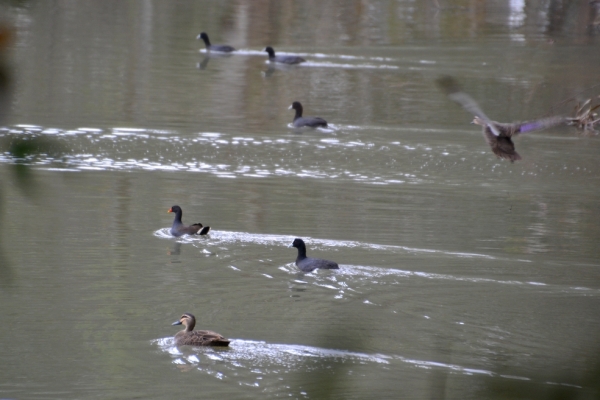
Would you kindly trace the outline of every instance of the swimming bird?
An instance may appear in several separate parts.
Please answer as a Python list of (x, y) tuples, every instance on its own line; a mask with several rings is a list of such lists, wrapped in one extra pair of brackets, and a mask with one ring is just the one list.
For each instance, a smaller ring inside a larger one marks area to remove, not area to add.
[(227, 45), (213, 45), (211, 44), (207, 34), (204, 31), (197, 36), (197, 39), (201, 39), (204, 41), (207, 51), (211, 51), (227, 53), (235, 51), (235, 48), (231, 46)]
[(174, 337), (175, 344), (178, 346), (186, 345), (199, 346), (229, 346), (230, 340), (215, 332), (206, 330), (193, 330), (196, 322), (195, 316), (189, 313), (183, 313), (179, 320), (173, 323), (172, 325), (183, 325), (186, 327), (177, 333)]
[(273, 48), (269, 46), (264, 49), (268, 54), (269, 61), (279, 63), (291, 65), (301, 63), (307, 61), (301, 57), (297, 56), (276, 56)]
[(321, 259), (311, 258), (306, 256), (306, 247), (304, 242), (301, 238), (297, 238), (287, 247), (294, 247), (298, 249), (298, 255), (296, 259), (295, 264), (298, 268), (304, 272), (310, 272), (316, 269), (340, 269), (337, 263), (332, 261)]
[(173, 236), (177, 237), (181, 236), (185, 234), (192, 235), (194, 234), (205, 235), (210, 231), (210, 226), (205, 227), (200, 223), (196, 223), (189, 226), (184, 225), (181, 220), (182, 216), (182, 209), (177, 205), (173, 205), (168, 211), (168, 213), (175, 213), (175, 217), (170, 232)]
[(306, 126), (314, 128), (319, 127), (328, 127), (327, 121), (322, 118), (318, 117), (302, 117), (303, 112), (303, 108), (300, 102), (294, 101), (288, 109), (295, 109), (295, 116), (293, 122), (294, 127), (298, 127), (297, 128)]
[(566, 118), (559, 116), (554, 116), (526, 122), (502, 123), (490, 120), (480, 108), (476, 101), (467, 94), (463, 92), (458, 83), (451, 76), (445, 76), (438, 79), (436, 82), (441, 89), (450, 99), (459, 104), (467, 111), (475, 116), (472, 122), (483, 127), (483, 134), (492, 151), (497, 157), (507, 159), (512, 162), (522, 159), (520, 155), (516, 152), (514, 144), (511, 138), (515, 135), (549, 128), (567, 122)]

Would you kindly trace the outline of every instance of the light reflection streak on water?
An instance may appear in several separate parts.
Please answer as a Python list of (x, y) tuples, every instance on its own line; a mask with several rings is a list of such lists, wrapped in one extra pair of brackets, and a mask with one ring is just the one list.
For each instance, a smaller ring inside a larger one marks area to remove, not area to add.
[[(114, 128), (107, 130), (92, 128), (80, 128), (67, 131), (53, 128), (20, 125), (15, 129), (0, 129), (0, 137), (11, 135), (29, 136), (48, 135), (56, 138), (56, 144), (65, 144), (66, 154), (54, 158), (43, 154), (30, 155), (26, 161), (41, 169), (65, 167), (86, 170), (134, 170), (199, 172), (227, 178), (295, 175), (317, 179), (344, 179), (375, 184), (421, 183), (430, 181), (422, 177), (385, 167), (387, 174), (381, 175), (369, 170), (360, 173), (352, 171), (345, 172), (342, 167), (327, 160), (352, 156), (352, 152), (362, 152), (366, 148), (375, 148), (375, 143), (350, 138), (343, 134), (344, 126), (333, 126), (318, 133), (311, 131), (303, 138), (296, 134), (292, 137), (243, 137), (216, 132), (199, 132), (190, 137), (181, 137), (170, 131), (134, 128)], [(313, 154), (317, 157), (309, 169), (301, 167), (303, 152)], [(19, 162), (8, 153), (0, 154), (0, 162), (10, 163)], [(399, 142), (387, 144), (379, 149), (387, 152), (392, 147), (403, 149)], [(214, 153), (216, 149), (233, 150)], [(141, 157), (138, 149), (146, 149)], [(258, 165), (253, 161), (261, 159), (262, 163)], [(388, 154), (385, 159), (396, 157)], [(240, 145), (244, 151), (237, 150)]]
[(351, 69), (390, 69), (395, 70), (400, 68), (399, 66), (389, 65), (381, 64), (383, 65), (367, 64), (345, 64), (326, 62), (319, 62), (310, 61), (300, 64), (300, 66), (305, 67), (319, 67), (328, 68)]
[[(217, 58), (239, 56), (257, 56), (264, 57), (266, 63), (273, 67), (278, 68), (286, 69), (302, 67), (316, 67), (346, 69), (387, 69), (396, 70), (401, 68), (397, 65), (383, 64), (384, 63), (394, 62), (399, 61), (392, 58), (386, 57), (373, 57), (346, 55), (335, 55), (319, 53), (286, 52), (275, 49), (276, 55), (284, 55), (299, 56), (307, 59), (305, 62), (296, 65), (274, 64), (269, 62), (266, 52), (262, 51), (243, 49), (237, 50), (233, 53), (229, 54), (213, 54), (207, 53), (206, 49), (200, 49), (199, 52), (210, 58)], [(324, 61), (313, 61), (313, 59), (323, 60), (330, 59), (343, 60), (348, 62), (343, 63)], [(434, 61), (420, 60), (419, 64), (427, 65), (437, 63)], [(350, 63), (354, 61), (358, 61), (363, 63)]]
[[(327, 247), (332, 247), (361, 248), (387, 251), (400, 250), (404, 252), (415, 253), (421, 253), (440, 254), (450, 256), (465, 258), (482, 258), (494, 260), (499, 258), (483, 254), (472, 253), (452, 252), (430, 249), (422, 249), (396, 245), (385, 245), (375, 244), (353, 241), (343, 241), (320, 239), (305, 237), (304, 239), (314, 245), (319, 245)], [(239, 242), (251, 243), (265, 245), (289, 245), (295, 238), (295, 236), (285, 235), (263, 234), (254, 234), (245, 232), (223, 231), (211, 230), (210, 234), (211, 244), (215, 245), (228, 244)], [(169, 228), (163, 228), (154, 232), (154, 236), (167, 239), (174, 239), (169, 233)], [(192, 236), (186, 236), (177, 240), (190, 243), (194, 243), (200, 240), (204, 240), (204, 237)], [(526, 260), (516, 260), (523, 262), (529, 262)]]
[[(492, 172), (500, 164), (489, 156), (487, 149), (477, 153), (469, 152), (461, 145), (438, 142), (434, 144), (420, 142), (420, 133), (435, 135), (443, 131), (399, 128), (393, 130), (410, 138), (399, 142), (396, 135), (380, 136), (386, 141), (364, 140), (356, 129), (390, 131), (385, 127), (363, 127), (331, 124), (327, 129), (300, 131), (296, 129), (284, 130), (281, 136), (264, 135), (252, 137), (216, 132), (197, 132), (183, 138), (173, 131), (135, 128), (113, 128), (104, 130), (90, 127), (65, 130), (20, 124), (13, 128), (0, 128), (0, 139), (7, 138), (11, 140), (13, 134), (21, 137), (50, 136), (64, 149), (55, 155), (33, 154), (24, 159), (38, 169), (60, 170), (60, 168), (105, 171), (133, 170), (156, 171), (176, 171), (211, 174), (221, 178), (284, 176), (294, 175), (300, 177), (358, 182), (375, 185), (436, 184), (448, 186), (469, 185), (470, 180), (457, 178), (456, 170), (466, 168), (479, 157), (488, 159)], [(348, 164), (347, 159), (364, 157), (367, 151), (370, 155), (368, 163)], [(0, 154), (0, 162), (9, 163), (23, 162), (6, 153)], [(592, 170), (583, 168), (560, 173), (591, 175)], [(304, 158), (306, 153), (312, 156), (308, 159)], [(451, 170), (455, 171), (450, 175), (444, 174)]]
[[(401, 363), (418, 368), (447, 370), (466, 375), (484, 375), (492, 377), (530, 381), (530, 377), (500, 374), (487, 370), (434, 361), (420, 360), (404, 357), (399, 355), (371, 354), (335, 349), (329, 349), (303, 345), (273, 344), (260, 341), (232, 339), (229, 348), (213, 348), (186, 346), (179, 348), (175, 346), (171, 337), (167, 337), (150, 341), (172, 357), (172, 363), (179, 366), (185, 370), (194, 369), (202, 371), (219, 379), (232, 378), (253, 386), (261, 386), (256, 380), (261, 381), (263, 377), (276, 377), (284, 374), (315, 370), (326, 367), (324, 363), (329, 363), (333, 362), (345, 365), (358, 365), (371, 364), (375, 367), (379, 365), (387, 369), (390, 364)], [(248, 375), (243, 374), (244, 370)]]
[[(383, 57), (374, 57), (350, 55), (342, 55), (319, 53), (286, 52), (275, 48), (276, 55), (294, 55), (303, 57), (336, 59), (355, 60), (363, 60), (379, 62), (386, 62), (395, 61), (395, 58)], [(266, 57), (267, 53), (263, 50), (239, 49), (234, 52), (230, 56), (240, 55), (259, 56)], [(200, 49), (199, 53), (207, 53), (206, 49)]]
[[(526, 288), (543, 288), (556, 291), (581, 295), (600, 295), (600, 290), (580, 286), (574, 287), (547, 284), (542, 282), (511, 280), (501, 280), (489, 278), (460, 276), (419, 271), (404, 270), (393, 268), (383, 268), (374, 266), (346, 265), (342, 264), (339, 270), (317, 271), (307, 274), (302, 274), (315, 278), (312, 284), (325, 288), (338, 291), (343, 298), (345, 291), (359, 292), (357, 288), (349, 285), (356, 285), (366, 281), (371, 285), (376, 283), (382, 285), (399, 284), (400, 280), (390, 282), (389, 278), (398, 278), (402, 280), (414, 278), (432, 280), (463, 282), (482, 284), (492, 284), (509, 285)], [(315, 246), (338, 248), (358, 248), (368, 250), (376, 250), (423, 256), (478, 259), (494, 261), (499, 260), (530, 263), (530, 260), (516, 259), (503, 259), (483, 254), (442, 251), (442, 250), (412, 248), (404, 246), (375, 244), (353, 241), (341, 241), (317, 239), (305, 237), (305, 241)], [(242, 232), (211, 230), (210, 234), (206, 236), (187, 236), (176, 239), (178, 242), (187, 243), (203, 247), (212, 246), (220, 246), (238, 243), (248, 243), (266, 246), (279, 246), (286, 247), (294, 240), (295, 236), (281, 235), (255, 234)], [(173, 240), (168, 227), (154, 231), (154, 235), (160, 238)], [(296, 276), (300, 273), (292, 262), (278, 268), (285, 272)], [(307, 281), (291, 280), (300, 284), (309, 284)], [(231, 267), (235, 270), (240, 271), (235, 267)], [(376, 281), (382, 278), (389, 279)]]

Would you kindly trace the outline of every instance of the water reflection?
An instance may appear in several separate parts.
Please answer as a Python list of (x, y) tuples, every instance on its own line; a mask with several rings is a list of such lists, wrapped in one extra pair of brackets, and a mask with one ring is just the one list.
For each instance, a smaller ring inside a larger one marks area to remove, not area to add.
[[(300, 137), (295, 130), (277, 137), (269, 135), (249, 135), (241, 136), (220, 132), (201, 132), (188, 136), (182, 136), (173, 131), (135, 128), (115, 128), (108, 130), (93, 128), (82, 128), (67, 130), (29, 126), (22, 126), (0, 129), (0, 140), (11, 141), (19, 137), (27, 136), (33, 140), (43, 141), (46, 136), (52, 139), (51, 152), (31, 153), (24, 160), (31, 165), (48, 169), (64, 168), (68, 170), (114, 170), (179, 171), (207, 173), (226, 178), (245, 177), (262, 178), (272, 176), (290, 176), (334, 179), (385, 185), (402, 183), (425, 184), (434, 182), (441, 185), (456, 184), (460, 176), (441, 166), (448, 165), (485, 176), (484, 170), (470, 168), (471, 164), (479, 162), (483, 157), (464, 144), (440, 142), (434, 130), (421, 131), (421, 135), (399, 141), (387, 128), (379, 128), (380, 137), (363, 137), (363, 131), (377, 131), (377, 127), (362, 127), (333, 124), (328, 130), (308, 131)], [(532, 164), (528, 168), (549, 178), (554, 174), (575, 174), (582, 177), (588, 176), (595, 171), (585, 164), (571, 170), (560, 169), (556, 171), (551, 166)], [(13, 164), (19, 160), (13, 153), (0, 154), (0, 162)], [(372, 152), (378, 156), (365, 158), (363, 162), (347, 163), (348, 159), (354, 157), (359, 161), (363, 152)], [(572, 140), (568, 137), (550, 137), (551, 142), (561, 147), (561, 140)], [(423, 133), (433, 140), (424, 144)], [(410, 171), (405, 169), (408, 163), (415, 164)], [(419, 134), (418, 129), (411, 129), (410, 134)], [(336, 137), (323, 137), (322, 132)], [(493, 169), (494, 161), (488, 160)], [(466, 178), (463, 184), (470, 184)]]
[(589, 2), (590, 4), (591, 12), (589, 16), (589, 21), (590, 21), (588, 25), (590, 34), (597, 33), (600, 29), (600, 2), (596, 0), (593, 0)]
[(510, 10), (510, 13), (508, 21), (508, 26), (514, 29), (520, 27), (524, 24), (525, 20), (525, 4), (524, 0), (510, 0), (509, 6)]
[[(413, 367), (441, 372), (445, 371), (469, 376), (478, 375), (508, 379), (531, 381), (531, 377), (503, 374), (488, 370), (441, 362), (414, 359), (398, 355), (382, 354), (371, 354), (301, 345), (273, 344), (261, 341), (233, 339), (229, 348), (183, 347), (175, 347), (173, 338), (162, 338), (151, 341), (164, 352), (170, 355), (173, 364), (183, 372), (196, 370), (220, 380), (236, 380), (238, 384), (266, 388), (270, 391), (286, 391), (290, 389), (282, 378), (291, 373), (325, 370), (335, 368), (335, 364), (344, 364), (349, 371), (366, 368), (380, 368), (383, 372), (398, 363)], [(557, 382), (538, 382), (551, 385), (557, 384), (580, 388), (580, 386)]]
[[(181, 249), (182, 243), (178, 241), (173, 244), (173, 248), (168, 253), (168, 255), (174, 256), (177, 255), (177, 256), (181, 254)], [(175, 262), (174, 260), (173, 262)]]
[(205, 56), (204, 56), (203, 60), (199, 63), (197, 64), (197, 68), (201, 70), (203, 70), (207, 67), (210, 60), (210, 59), (217, 58), (226, 58), (231, 56), (232, 55), (225, 54), (219, 55), (213, 54), (209, 54)]
[(203, 348), (186, 346), (182, 348), (173, 347), (173, 338), (165, 338), (151, 341), (164, 352), (170, 355), (173, 363), (183, 372), (196, 370), (220, 380), (234, 380), (239, 384), (265, 389), (269, 392), (286, 392), (291, 389), (284, 378), (291, 373), (311, 371), (327, 371), (337, 364), (347, 364), (359, 367), (365, 364), (374, 365), (380, 364), (389, 365), (391, 357), (380, 354), (370, 354), (298, 345), (272, 344), (260, 341), (233, 339), (230, 344), (229, 348), (218, 349), (214, 348)]

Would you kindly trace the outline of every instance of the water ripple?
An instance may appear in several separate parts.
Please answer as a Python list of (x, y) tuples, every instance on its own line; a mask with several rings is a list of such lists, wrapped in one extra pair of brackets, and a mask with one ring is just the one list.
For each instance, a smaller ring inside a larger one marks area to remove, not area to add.
[[(348, 170), (347, 157), (359, 158), (365, 151), (386, 151), (391, 146), (403, 151), (398, 141), (377, 147), (374, 141), (358, 139), (355, 135), (344, 135), (345, 130), (354, 128), (334, 124), (318, 133), (312, 130), (300, 136), (295, 130), (282, 137), (263, 136), (259, 137), (232, 135), (220, 132), (200, 132), (184, 137), (172, 131), (149, 129), (116, 127), (108, 130), (86, 127), (68, 130), (27, 125), (19, 125), (12, 128), (0, 128), (0, 137), (8, 140), (50, 136), (54, 137), (54, 142), (63, 147), (52, 154), (41, 153), (28, 156), (25, 161), (38, 168), (55, 171), (61, 168), (104, 171), (123, 170), (176, 171), (212, 174), (222, 178), (282, 176), (292, 175), (317, 179), (349, 180), (375, 184), (421, 183), (432, 180), (424, 174), (405, 173), (385, 166), (394, 162), (394, 154), (369, 159), (386, 165), (360, 165), (361, 171)], [(0, 162), (9, 163), (24, 162), (6, 152), (0, 155)]]
[(173, 364), (185, 371), (195, 369), (219, 379), (235, 379), (241, 384), (259, 387), (272, 385), (271, 381), (279, 382), (281, 377), (291, 373), (324, 369), (329, 369), (334, 365), (357, 365), (371, 364), (387, 370), (391, 364), (399, 363), (418, 368), (447, 370), (466, 375), (484, 375), (492, 377), (531, 381), (530, 377), (500, 374), (489, 370), (435, 361), (414, 359), (398, 355), (372, 354), (302, 345), (273, 344), (262, 341), (232, 339), (229, 348), (218, 348), (185, 346), (179, 347), (174, 346), (173, 337), (152, 340), (151, 343), (158, 346), (162, 351), (170, 355)]
[[(534, 288), (538, 291), (542, 290), (554, 293), (568, 293), (576, 295), (591, 296), (600, 295), (600, 290), (592, 288), (579, 286), (574, 287), (534, 281), (496, 279), (484, 277), (445, 274), (372, 266), (340, 264), (340, 270), (314, 271), (307, 274), (300, 272), (292, 262), (279, 266), (279, 270), (296, 277), (290, 281), (292, 286), (296, 284), (304, 285), (310, 284), (335, 291), (338, 299), (347, 297), (347, 292), (362, 293), (363, 288), (371, 288), (375, 285), (400, 285), (408, 279), (419, 279), (441, 281), (466, 282), (476, 284), (507, 285), (524, 288)], [(522, 259), (500, 258), (485, 254), (458, 252), (393, 245), (385, 245), (353, 241), (342, 241), (305, 237), (304, 240), (314, 248), (355, 249), (374, 250), (393, 254), (427, 256), (445, 259), (465, 258), (475, 260), (521, 262), (530, 264), (531, 260)], [(171, 236), (168, 228), (162, 228), (154, 232), (155, 236), (164, 239), (176, 240), (203, 248), (218, 247), (243, 243), (271, 247), (286, 247), (294, 240), (295, 236), (270, 234), (256, 234), (244, 232), (212, 230), (208, 236), (184, 236), (176, 239)], [(306, 276), (306, 279), (298, 280), (299, 276)], [(232, 270), (241, 270), (235, 266), (232, 266)]]
[[(210, 237), (210, 241), (212, 245), (217, 245), (237, 243), (250, 243), (262, 245), (289, 245), (295, 238), (295, 236), (270, 234), (256, 234), (245, 232), (211, 230), (209, 236), (187, 236), (176, 239), (183, 241), (193, 243), (199, 240), (207, 240), (204, 238)], [(415, 248), (397, 245), (386, 245), (367, 243), (356, 241), (342, 241), (336, 240), (320, 239), (305, 237), (304, 240), (312, 244), (325, 247), (344, 248), (357, 248), (372, 249), (386, 251), (395, 251), (399, 250), (404, 253), (437, 254), (441, 254), (447, 256), (465, 258), (483, 258), (493, 260), (497, 259), (496, 257), (484, 254), (457, 252), (453, 252), (431, 249)], [(161, 238), (173, 239), (169, 232), (169, 228), (162, 228), (154, 232), (154, 235)], [(527, 260), (517, 260), (515, 261), (528, 262)]]

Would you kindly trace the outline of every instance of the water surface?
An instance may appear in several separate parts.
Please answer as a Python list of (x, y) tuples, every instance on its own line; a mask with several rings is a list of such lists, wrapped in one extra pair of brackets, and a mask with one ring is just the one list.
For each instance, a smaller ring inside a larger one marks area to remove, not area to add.
[[(369, 398), (493, 398), (519, 392), (522, 398), (538, 398), (558, 392), (580, 397), (593, 392), (600, 317), (598, 182), (600, 141), (565, 125), (515, 138), (522, 161), (512, 163), (495, 158), (469, 114), (440, 94), (433, 81), (442, 74), (454, 75), (495, 121), (525, 120), (555, 113), (570, 113), (576, 102), (598, 95), (597, 67), (600, 63), (595, 10), (582, 4), (555, 11), (544, 2), (505, 5), (498, 2), (451, 7), (406, 1), (370, 3), (331, 0), (322, 2), (160, 2), (119, 3), (51, 1), (2, 5), (17, 34), (8, 54), (14, 84), (9, 112), (0, 123), (1, 263), (0, 312), (3, 317), (0, 398), (159, 398), (195, 395), (211, 398)], [(199, 328), (214, 330), (233, 340), (229, 349), (173, 347), (174, 322), (184, 311), (196, 314)], [(337, 261), (341, 270), (301, 274), (293, 264), (297, 250), (287, 247), (295, 237), (305, 238), (309, 255)], [(167, 233), (173, 217), (165, 211), (176, 203), (184, 209), (184, 222), (211, 225), (210, 236), (174, 238)], [(328, 129), (295, 130), (289, 104), (301, 100), (307, 113), (328, 119)], [(272, 68), (261, 50), (269, 44), (280, 54), (297, 54), (309, 60), (298, 67)], [(204, 29), (215, 43), (228, 43), (241, 50), (230, 56), (209, 56), (195, 37)]]

